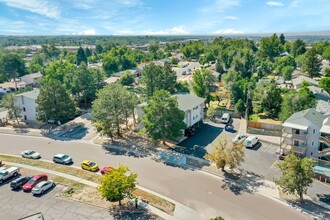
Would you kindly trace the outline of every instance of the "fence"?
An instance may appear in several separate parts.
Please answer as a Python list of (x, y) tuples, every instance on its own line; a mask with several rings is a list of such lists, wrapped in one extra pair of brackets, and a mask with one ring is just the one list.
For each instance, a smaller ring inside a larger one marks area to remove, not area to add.
[(257, 134), (275, 136), (281, 136), (282, 125), (276, 124), (265, 123), (259, 122), (248, 121), (247, 126), (247, 132), (251, 134)]
[(217, 110), (214, 115), (217, 116), (221, 117), (224, 113), (229, 113), (232, 118), (241, 118), (241, 114), (239, 113), (234, 112), (227, 110)]

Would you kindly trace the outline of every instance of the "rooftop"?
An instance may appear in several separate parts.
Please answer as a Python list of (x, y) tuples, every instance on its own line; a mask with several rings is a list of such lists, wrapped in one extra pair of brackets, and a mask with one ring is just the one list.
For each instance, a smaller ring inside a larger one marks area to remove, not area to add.
[(179, 108), (184, 111), (186, 111), (195, 107), (199, 105), (204, 103), (205, 101), (205, 99), (192, 94), (177, 94), (173, 96), (176, 97), (178, 102)]
[(23, 96), (31, 99), (36, 100), (39, 94), (40, 94), (40, 90), (35, 88), (36, 89), (34, 89), (31, 91), (19, 94), (16, 96)]
[(319, 112), (317, 112), (314, 108), (310, 108), (312, 109), (309, 109), (298, 112), (295, 113), (288, 118), (283, 125), (285, 128), (286, 126), (291, 127), (291, 125), (294, 125), (306, 127), (307, 126), (305, 122), (302, 120), (301, 119), (303, 118), (314, 124), (320, 128), (322, 127), (325, 117)]
[(297, 85), (302, 83), (304, 81), (311, 83), (313, 85), (318, 85), (319, 83), (315, 80), (309, 77), (301, 75), (298, 76), (292, 79), (292, 81), (293, 85)]

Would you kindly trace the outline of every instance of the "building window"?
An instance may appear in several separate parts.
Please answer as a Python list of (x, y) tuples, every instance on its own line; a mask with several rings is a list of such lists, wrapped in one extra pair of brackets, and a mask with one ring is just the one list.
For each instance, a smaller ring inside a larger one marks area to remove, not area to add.
[(299, 146), (299, 141), (295, 140), (294, 141), (294, 146)]
[(311, 152), (311, 157), (313, 154), (313, 152)]
[(315, 134), (315, 129), (313, 129), (313, 134)]
[(24, 106), (23, 109), (24, 113), (26, 110)]
[(25, 114), (24, 116), (24, 120), (27, 120), (27, 118)]
[(314, 142), (312, 142), (312, 146), (314, 146)]
[(299, 135), (300, 134), (300, 130), (296, 129), (295, 130), (295, 134)]

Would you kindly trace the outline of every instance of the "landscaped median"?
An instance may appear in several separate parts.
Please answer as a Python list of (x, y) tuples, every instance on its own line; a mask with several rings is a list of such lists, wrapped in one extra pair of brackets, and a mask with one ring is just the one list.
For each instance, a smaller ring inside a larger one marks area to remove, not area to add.
[[(76, 168), (53, 163), (44, 161), (34, 160), (23, 158), (16, 156), (6, 155), (0, 154), (0, 161), (7, 162), (15, 163), (49, 170), (54, 171), (61, 173), (65, 175), (69, 175), (98, 184), (100, 179), (100, 175), (86, 171)], [(91, 204), (103, 207), (107, 207), (114, 206), (115, 203), (107, 202), (102, 198), (100, 194), (95, 187), (88, 186), (60, 176), (55, 176), (54, 179), (57, 183), (66, 186), (66, 190), (61, 193), (62, 196), (68, 197), (81, 202), (85, 202)], [(144, 191), (140, 189), (135, 189), (133, 195), (144, 202), (170, 215), (173, 215), (175, 207), (175, 204), (172, 203), (151, 193)]]

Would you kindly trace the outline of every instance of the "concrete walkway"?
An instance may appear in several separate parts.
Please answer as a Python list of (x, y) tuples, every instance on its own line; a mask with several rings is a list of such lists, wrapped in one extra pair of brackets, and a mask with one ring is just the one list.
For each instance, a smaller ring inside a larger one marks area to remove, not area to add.
[[(137, 184), (137, 188), (157, 196), (166, 200), (174, 204), (175, 204), (175, 208), (173, 216), (170, 215), (148, 204), (144, 203), (141, 201), (139, 203), (147, 208), (153, 213), (159, 216), (164, 219), (175, 220), (183, 220), (187, 219), (196, 220), (207, 219), (202, 216), (202, 215), (188, 207), (185, 206), (171, 199), (152, 191), (138, 185)], [(27, 169), (38, 171), (42, 173), (46, 173), (58, 176), (65, 178), (93, 187), (99, 187), (99, 184), (71, 175), (52, 170), (42, 168), (28, 165), (9, 162), (5, 162), (5, 164), (13, 166), (15, 166)]]

